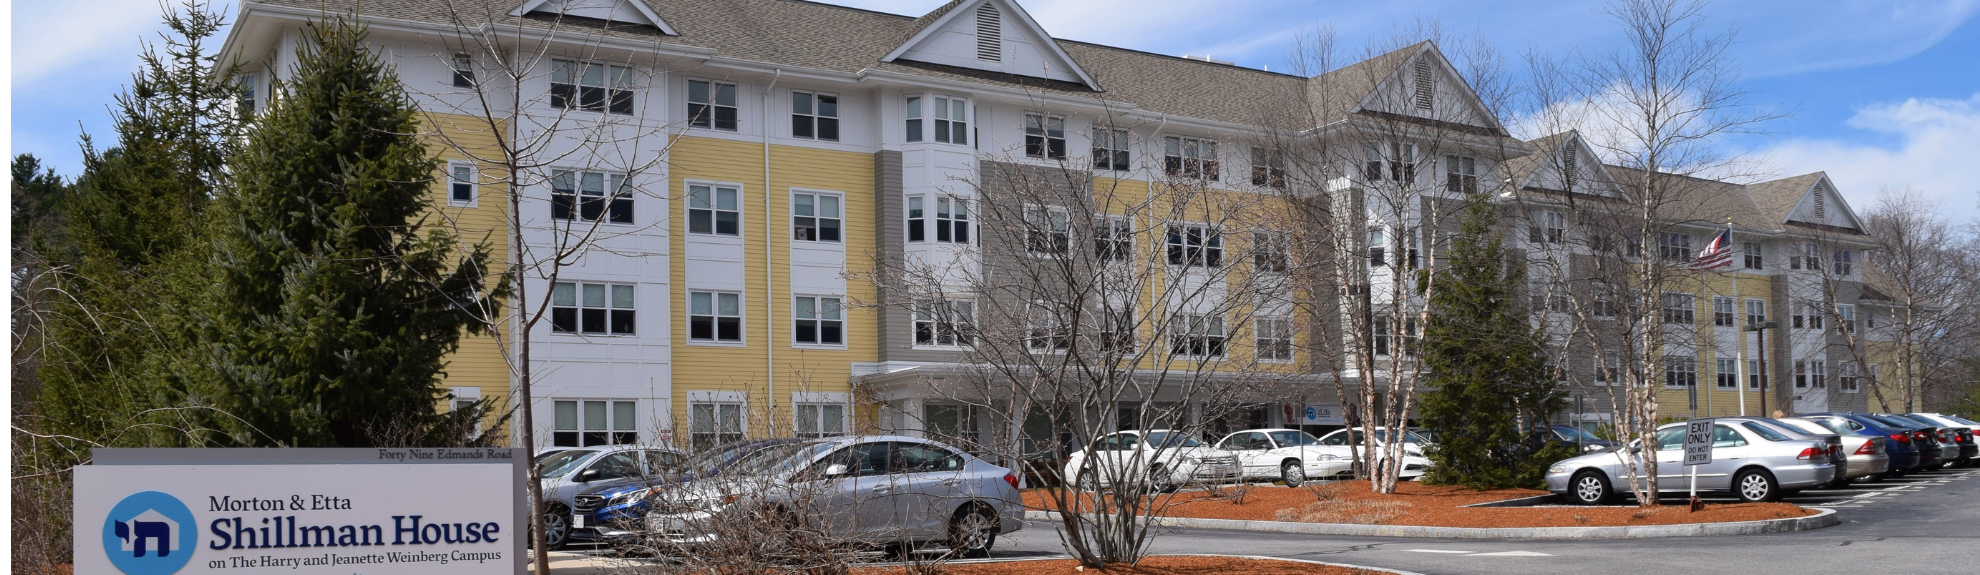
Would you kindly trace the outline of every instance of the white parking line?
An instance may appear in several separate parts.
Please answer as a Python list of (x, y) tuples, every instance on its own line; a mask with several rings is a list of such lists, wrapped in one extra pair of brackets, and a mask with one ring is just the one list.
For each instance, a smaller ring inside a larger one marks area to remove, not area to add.
[(1444, 554), (1468, 554), (1475, 553), (1474, 551), (1452, 550), (1422, 549), (1408, 549), (1409, 552), (1431, 553)]
[(1554, 555), (1542, 553), (1525, 551), (1507, 551), (1505, 552), (1479, 553), (1467, 555), (1469, 557), (1495, 556), (1502, 557), (1550, 557)]

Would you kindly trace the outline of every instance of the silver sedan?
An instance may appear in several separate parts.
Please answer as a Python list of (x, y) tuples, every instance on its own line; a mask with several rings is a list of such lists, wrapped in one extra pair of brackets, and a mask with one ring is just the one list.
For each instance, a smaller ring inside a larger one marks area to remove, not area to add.
[(1846, 461), (1841, 471), (1831, 483), (1830, 487), (1841, 487), (1858, 478), (1866, 478), (1870, 481), (1879, 481), (1888, 470), (1890, 458), (1885, 448), (1886, 437), (1879, 435), (1865, 434), (1850, 429), (1845, 421), (1839, 418), (1818, 416), (1784, 418), (1779, 421), (1813, 434), (1834, 434), (1839, 437), (1841, 449), (1846, 456)]
[[(1770, 501), (1778, 499), (1784, 492), (1819, 486), (1832, 480), (1837, 472), (1830, 445), (1819, 438), (1793, 437), (1758, 418), (1727, 417), (1717, 419), (1713, 429), (1713, 462), (1696, 467), (1699, 491), (1728, 492), (1743, 501)], [(1622, 449), (1574, 457), (1551, 465), (1546, 476), (1547, 489), (1578, 503), (1593, 505), (1607, 502), (1630, 490), (1631, 481), (1643, 472), (1643, 451), (1636, 441)], [(1690, 469), (1682, 464), (1685, 423), (1675, 423), (1658, 428), (1655, 456), (1660, 492), (1683, 493), (1689, 488)]]

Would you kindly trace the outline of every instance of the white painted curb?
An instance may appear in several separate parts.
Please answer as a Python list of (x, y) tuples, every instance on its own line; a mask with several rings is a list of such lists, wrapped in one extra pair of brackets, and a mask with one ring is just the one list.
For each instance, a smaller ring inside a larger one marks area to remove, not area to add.
[[(1841, 522), (1834, 509), (1810, 507), (1819, 513), (1809, 516), (1756, 521), (1628, 526), (1510, 528), (1468, 528), (1394, 525), (1338, 524), (1164, 517), (1156, 518), (1155, 525), (1171, 527), (1274, 532), (1320, 535), (1466, 539), (1626, 539), (1742, 535), (1804, 531), (1837, 525)], [(1025, 513), (1028, 520), (1059, 520), (1058, 513), (1032, 510)]]

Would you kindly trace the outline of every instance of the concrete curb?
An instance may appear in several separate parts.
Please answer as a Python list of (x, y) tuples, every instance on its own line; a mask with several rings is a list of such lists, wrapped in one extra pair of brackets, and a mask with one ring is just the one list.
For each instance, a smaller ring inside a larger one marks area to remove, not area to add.
[[(1165, 517), (1156, 519), (1156, 525), (1170, 527), (1234, 530), (1324, 535), (1420, 538), (1478, 539), (1626, 539), (1741, 535), (1804, 531), (1841, 524), (1834, 509), (1810, 508), (1818, 511), (1817, 515), (1759, 521), (1632, 526), (1511, 528), (1468, 528), (1390, 525), (1334, 524)], [(1057, 512), (1027, 511), (1026, 518), (1032, 520), (1059, 520)]]

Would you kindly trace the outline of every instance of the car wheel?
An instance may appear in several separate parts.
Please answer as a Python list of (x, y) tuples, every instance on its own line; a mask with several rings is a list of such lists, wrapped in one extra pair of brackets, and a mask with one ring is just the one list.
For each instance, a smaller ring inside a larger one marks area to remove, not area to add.
[(543, 515), (543, 522), (545, 533), (544, 541), (547, 548), (551, 550), (561, 549), (568, 542), (570, 531), (570, 519), (567, 511), (559, 508), (553, 508)]
[(1281, 470), (1282, 479), (1285, 485), (1289, 487), (1299, 487), (1305, 482), (1305, 476), (1303, 466), (1300, 462), (1295, 460), (1282, 463)]
[(1736, 475), (1733, 481), (1734, 494), (1741, 502), (1760, 502), (1777, 500), (1782, 494), (1775, 479), (1766, 471), (1758, 469), (1746, 469)]
[(952, 554), (966, 558), (983, 558), (989, 556), (990, 549), (994, 546), (999, 528), (998, 521), (993, 512), (979, 505), (969, 505), (951, 520), (948, 541)]
[(1154, 493), (1168, 493), (1177, 490), (1178, 486), (1171, 473), (1166, 470), (1164, 466), (1158, 464), (1150, 467), (1148, 485)]
[(1076, 490), (1086, 492), (1098, 493), (1101, 488), (1094, 471), (1088, 470), (1080, 473), (1076, 480)]
[(1601, 473), (1590, 470), (1580, 472), (1573, 476), (1569, 484), (1569, 496), (1574, 502), (1584, 505), (1601, 505), (1612, 498), (1612, 488)]

